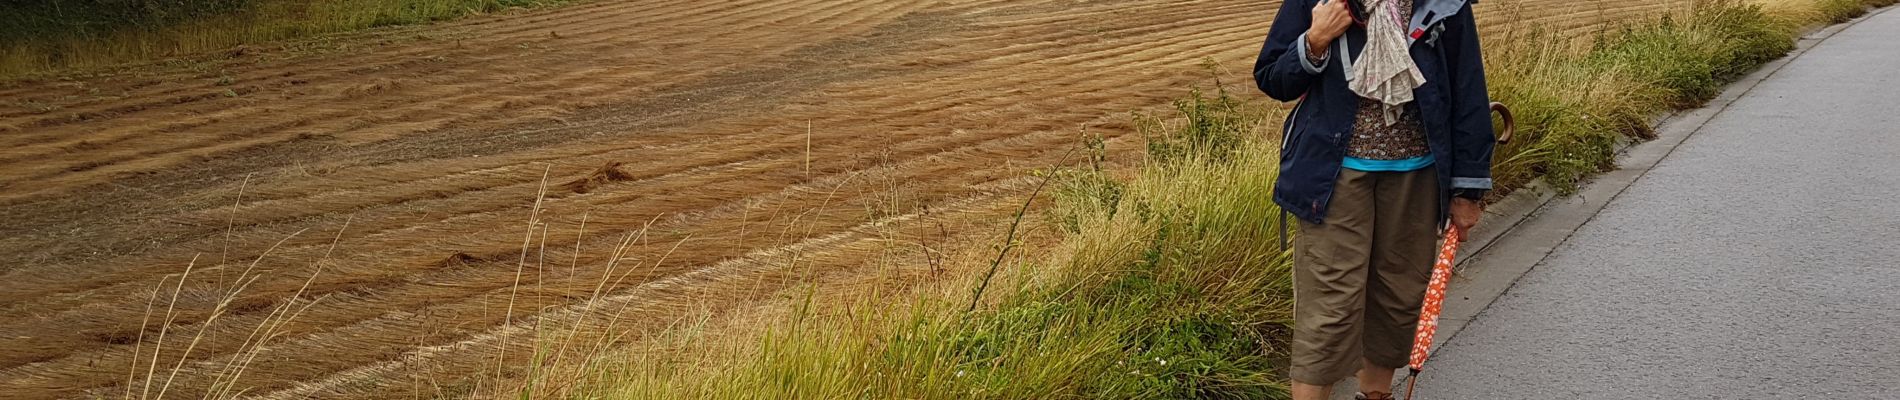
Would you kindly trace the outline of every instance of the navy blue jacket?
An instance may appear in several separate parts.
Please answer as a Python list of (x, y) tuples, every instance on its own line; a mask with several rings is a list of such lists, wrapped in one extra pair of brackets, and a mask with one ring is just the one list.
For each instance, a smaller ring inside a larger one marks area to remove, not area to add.
[[(1278, 101), (1300, 101), (1288, 117), (1282, 132), (1281, 168), (1272, 199), (1290, 214), (1313, 223), (1323, 222), (1352, 132), (1360, 97), (1349, 88), (1341, 52), (1363, 50), (1367, 35), (1361, 26), (1351, 27), (1338, 43), (1329, 46), (1327, 59), (1316, 66), (1306, 57), (1304, 32), (1310, 28), (1311, 10), (1320, 0), (1286, 0), (1271, 28), (1253, 71), (1259, 89)], [(1439, 217), (1442, 222), (1453, 189), (1486, 190), (1491, 189), (1490, 168), (1495, 142), (1477, 32), (1470, 5), (1463, 0), (1415, 0), (1415, 14), (1408, 31), (1415, 38), (1409, 50), (1427, 83), (1413, 90), (1438, 176), (1440, 207)]]

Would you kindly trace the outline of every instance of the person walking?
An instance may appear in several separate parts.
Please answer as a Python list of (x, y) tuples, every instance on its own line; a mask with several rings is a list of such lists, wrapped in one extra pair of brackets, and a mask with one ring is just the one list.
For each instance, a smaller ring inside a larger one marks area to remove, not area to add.
[(1300, 222), (1294, 244), (1295, 325), (1291, 351), (1292, 397), (1297, 400), (1329, 399), (1334, 384), (1356, 373), (1363, 399), (1389, 399), (1394, 372), (1407, 364), (1422, 297), (1430, 273), (1440, 226), (1448, 222), (1465, 231), (1479, 223), (1482, 198), (1491, 187), (1490, 170), (1494, 141), (1479, 42), (1471, 7), (1465, 0), (1286, 0), (1273, 22), (1253, 72), (1259, 89), (1278, 101), (1298, 101), (1282, 131), (1281, 165), (1272, 200)]

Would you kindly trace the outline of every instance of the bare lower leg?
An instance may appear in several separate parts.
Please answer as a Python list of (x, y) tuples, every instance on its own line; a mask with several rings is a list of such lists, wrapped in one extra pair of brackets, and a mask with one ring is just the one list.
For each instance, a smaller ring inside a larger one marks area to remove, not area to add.
[(1361, 370), (1357, 373), (1357, 377), (1361, 393), (1370, 393), (1375, 392), (1390, 393), (1396, 369), (1377, 366), (1368, 360), (1362, 360), (1363, 365)]
[(1332, 385), (1314, 385), (1293, 381), (1291, 385), (1291, 394), (1292, 400), (1328, 400), (1331, 395)]

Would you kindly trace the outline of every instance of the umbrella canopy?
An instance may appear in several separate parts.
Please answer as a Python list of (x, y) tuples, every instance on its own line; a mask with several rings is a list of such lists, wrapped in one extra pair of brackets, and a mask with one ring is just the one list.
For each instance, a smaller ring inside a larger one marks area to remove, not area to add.
[(1442, 246), (1436, 259), (1425, 295), (1415, 335), (1415, 340), (1409, 363), (1411, 379), (1408, 378), (1407, 399), (1411, 398), (1412, 387), (1416, 382), (1416, 377), (1428, 357), (1436, 332), (1446, 290), (1463, 232), (1454, 225), (1447, 229)]

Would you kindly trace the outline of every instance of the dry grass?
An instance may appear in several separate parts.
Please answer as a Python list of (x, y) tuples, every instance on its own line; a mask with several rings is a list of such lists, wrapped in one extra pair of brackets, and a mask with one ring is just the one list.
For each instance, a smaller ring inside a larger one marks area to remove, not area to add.
[(1869, 7), (1886, 7), (1900, 2), (1896, 0), (1748, 0), (1749, 3), (1763, 6), (1766, 12), (1780, 20), (1795, 24), (1797, 28), (1817, 24), (1838, 23), (1847, 21), (1865, 14)]
[[(1252, 222), (1270, 217), (1275, 209), (1262, 202), (1275, 162), (1268, 144), (1242, 140), (1243, 147), (1186, 146), (1195, 153), (1170, 152), (1170, 167), (1153, 166), (1125, 189), (1120, 207), (1093, 201), (1059, 203), (1078, 219), (1079, 230), (1060, 243), (1040, 243), (1037, 254), (1020, 263), (970, 262), (962, 268), (972, 278), (917, 288), (895, 295), (858, 297), (808, 291), (780, 300), (785, 319), (713, 321), (719, 335), (707, 336), (708, 320), (683, 321), (660, 337), (574, 365), (545, 365), (553, 371), (579, 366), (579, 370), (537, 375), (579, 377), (556, 384), (542, 380), (493, 397), (554, 398), (955, 398), (967, 395), (1000, 398), (1046, 398), (1076, 395), (1097, 398), (1152, 398), (1156, 396), (1253, 397), (1281, 392), (1269, 373), (1254, 371), (1272, 364), (1258, 349), (1278, 328), (1273, 324), (1234, 325), (1241, 321), (1282, 320), (1289, 296), (1283, 277), (1286, 263), (1266, 227)], [(1263, 137), (1274, 114), (1230, 114), (1236, 107), (1218, 113), (1247, 125), (1227, 138)], [(967, 256), (991, 257), (1014, 244), (1007, 234), (996, 245)], [(1156, 124), (1174, 132), (1192, 131), (1184, 118), (1166, 118)], [(965, 311), (986, 284), (994, 298), (973, 311)], [(988, 264), (1005, 267), (993, 279), (984, 273)], [(1226, 96), (1198, 103), (1238, 102)], [(1188, 287), (1211, 288), (1206, 298)]]
[[(183, 343), (184, 349), (177, 349), (180, 338), (167, 339), (174, 326), (187, 329), (190, 325), (174, 324), (180, 316), (178, 306), (187, 282), (192, 282), (194, 269), (199, 265), (195, 258), (178, 274), (161, 278), (147, 302), (145, 318), (139, 328), (123, 387), (122, 399), (166, 399), (183, 372), (200, 374), (215, 370), (203, 386), (187, 388), (188, 394), (169, 397), (196, 397), (204, 399), (231, 399), (243, 396), (247, 389), (239, 384), (250, 366), (257, 361), (262, 350), (287, 334), (284, 326), (322, 300), (325, 296), (305, 297), (306, 293), (317, 279), (348, 227), (346, 222), (338, 231), (323, 256), (312, 262), (313, 272), (296, 291), (271, 307), (268, 312), (249, 332), (235, 351), (220, 360), (193, 360), (193, 353), (207, 337), (211, 327), (216, 326), (252, 284), (270, 275), (255, 269), (282, 241), (248, 264), (222, 292), (206, 317), (196, 324), (198, 329)], [(161, 297), (165, 297), (163, 314), (155, 314)], [(220, 263), (211, 267), (218, 270), (237, 266)], [(155, 328), (156, 336), (148, 341), (144, 335)], [(204, 271), (199, 269), (198, 283), (205, 283)], [(170, 296), (163, 296), (168, 283), (171, 287)], [(149, 342), (151, 347), (148, 359), (145, 346)], [(195, 367), (211, 366), (209, 368), (188, 368), (188, 362)], [(154, 322), (153, 315), (163, 315)]]

